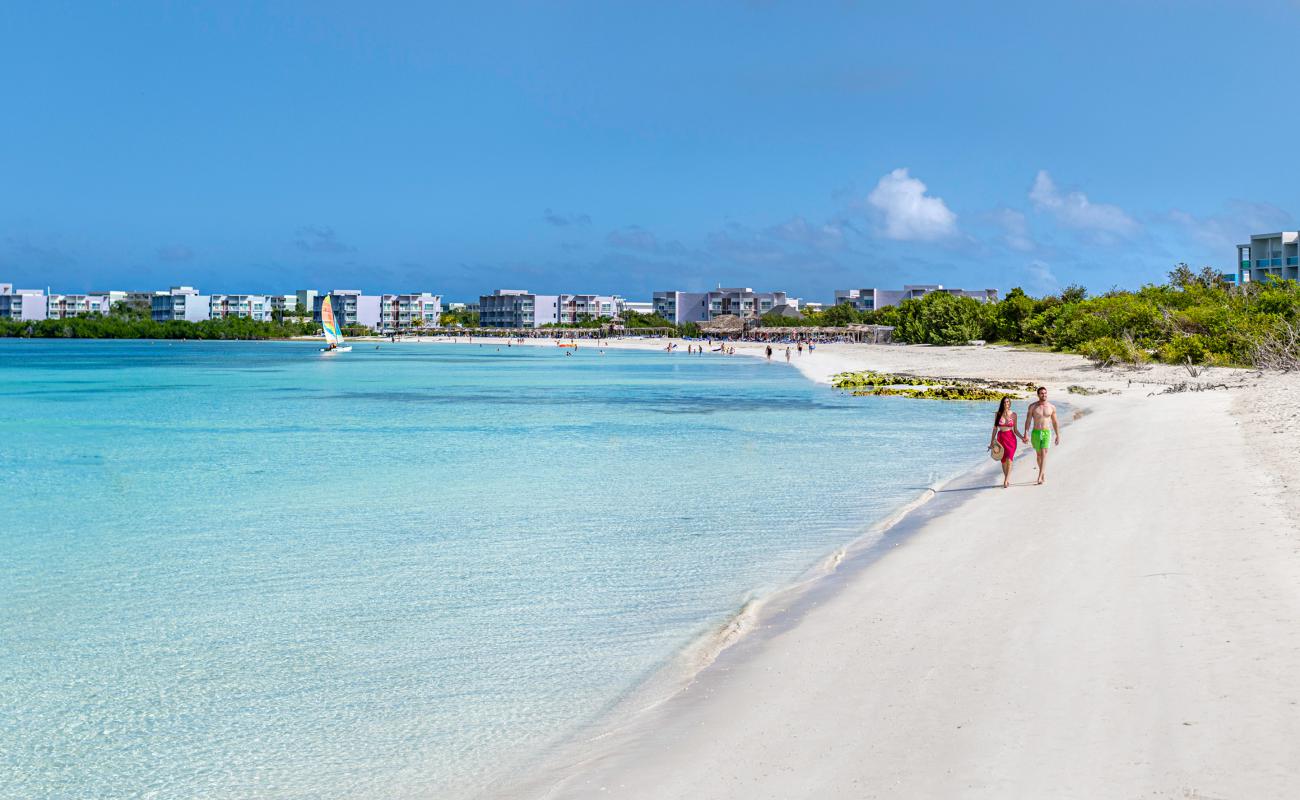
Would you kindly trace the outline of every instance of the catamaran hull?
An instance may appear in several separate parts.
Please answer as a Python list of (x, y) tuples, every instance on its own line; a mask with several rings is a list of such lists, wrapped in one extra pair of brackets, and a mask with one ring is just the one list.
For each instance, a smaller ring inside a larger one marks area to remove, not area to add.
[(332, 355), (340, 353), (352, 352), (352, 346), (348, 346), (344, 346), (333, 348), (321, 348), (320, 351), (323, 355)]

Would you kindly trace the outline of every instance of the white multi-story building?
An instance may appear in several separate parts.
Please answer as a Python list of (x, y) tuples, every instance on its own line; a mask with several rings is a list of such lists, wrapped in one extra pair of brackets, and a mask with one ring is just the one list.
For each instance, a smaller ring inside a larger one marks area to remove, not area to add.
[(624, 300), (622, 304), (623, 310), (641, 314), (650, 315), (655, 313), (655, 306), (653, 302), (635, 301), (630, 301)]
[(949, 289), (937, 284), (931, 285), (906, 285), (900, 290), (888, 290), (867, 288), (859, 289), (844, 289), (835, 291), (835, 305), (847, 304), (859, 311), (872, 311), (889, 306), (897, 305), (905, 300), (918, 299), (933, 292), (941, 292), (957, 296), (968, 297), (984, 302), (998, 302), (998, 291), (994, 289), (971, 290)]
[(108, 314), (111, 308), (111, 296), (107, 294), (49, 294), (46, 303), (47, 308), (46, 319), (62, 319), (94, 313)]
[(279, 294), (269, 296), (269, 300), (272, 312), (278, 312), (282, 314), (291, 315), (295, 313), (298, 301), (296, 294)]
[(341, 326), (361, 326), (372, 329), (379, 329), (380, 325), (381, 297), (377, 295), (366, 295), (358, 290), (343, 290), (337, 289), (325, 294), (315, 296), (313, 303), (313, 318), (317, 323), (321, 322), (321, 308), (326, 297), (330, 298), (333, 311), (336, 319)]
[(483, 327), (508, 328), (535, 328), (558, 321), (559, 295), (536, 295), (525, 290), (505, 289), (497, 289), (490, 295), (481, 295), (479, 302), (479, 324)]
[(0, 319), (22, 320), (33, 321), (46, 319), (47, 307), (46, 298), (43, 290), (35, 289), (13, 289), (12, 284), (0, 284)]
[(779, 306), (791, 305), (791, 301), (785, 292), (757, 292), (747, 287), (721, 288), (708, 292), (708, 309), (709, 319), (724, 315), (733, 315), (741, 317), (759, 317)]
[(1252, 235), (1249, 244), (1237, 245), (1237, 280), (1239, 284), (1262, 281), (1271, 276), (1280, 279), (1300, 280), (1300, 232), (1294, 231)]
[(562, 294), (558, 296), (556, 321), (567, 324), (574, 324), (579, 322), (617, 316), (623, 310), (624, 300), (615, 294), (609, 296), (590, 294)]
[(200, 295), (197, 289), (187, 286), (175, 286), (164, 292), (155, 293), (151, 298), (151, 316), (154, 321), (163, 322), (178, 320), (197, 322), (209, 319), (210, 311), (210, 296)]
[(270, 297), (259, 294), (212, 294), (209, 301), (209, 319), (223, 319), (229, 317), (247, 318), (259, 322), (272, 320), (272, 306)]
[(700, 293), (675, 291), (659, 291), (653, 293), (652, 305), (655, 313), (676, 324), (707, 321), (723, 315), (733, 315), (741, 317), (759, 317), (781, 306), (797, 308), (798, 299), (789, 297), (786, 292), (757, 292), (748, 287), (720, 287), (714, 290)]
[(700, 322), (708, 320), (708, 292), (655, 291), (652, 296), (653, 313), (666, 319), (676, 325), (692, 322)]
[(386, 294), (381, 296), (379, 331), (393, 331), (437, 327), (442, 313), (441, 296), (428, 293), (409, 293), (405, 294)]
[(318, 290), (308, 289), (300, 289), (295, 292), (296, 298), (296, 304), (305, 309), (307, 313), (312, 313), (315, 307), (315, 301), (318, 294)]
[(96, 292), (91, 294), (106, 296), (108, 300), (108, 307), (110, 312), (118, 303), (123, 303), (128, 309), (145, 312), (151, 312), (153, 297), (168, 294), (164, 292), (147, 291), (143, 292), (137, 291), (133, 292), (129, 291), (112, 290), (104, 292)]

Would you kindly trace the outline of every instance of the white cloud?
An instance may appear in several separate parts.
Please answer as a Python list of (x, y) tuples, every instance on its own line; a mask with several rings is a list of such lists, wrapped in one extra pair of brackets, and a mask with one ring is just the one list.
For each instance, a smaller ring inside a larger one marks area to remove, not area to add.
[(899, 168), (882, 177), (866, 200), (881, 214), (883, 223), (882, 233), (886, 238), (898, 240), (931, 240), (949, 237), (956, 233), (956, 214), (949, 209), (941, 198), (926, 196), (927, 187), (923, 182), (910, 176), (907, 168)]
[(1046, 170), (1039, 170), (1029, 196), (1036, 209), (1052, 213), (1062, 224), (1073, 228), (1120, 236), (1128, 236), (1137, 232), (1139, 225), (1118, 206), (1092, 202), (1084, 193), (1077, 191), (1062, 193)]
[(1060, 289), (1059, 281), (1048, 264), (1040, 260), (1033, 260), (1026, 267), (1027, 282), (1030, 294), (1038, 295), (1051, 294)]
[(797, 216), (784, 223), (767, 228), (766, 233), (773, 238), (793, 244), (808, 246), (820, 250), (837, 251), (845, 248), (845, 227), (843, 223), (827, 223), (818, 225), (801, 216)]
[(1004, 208), (998, 211), (995, 218), (1004, 231), (1003, 239), (1007, 246), (1013, 250), (1021, 252), (1028, 252), (1036, 249), (1036, 244), (1029, 232), (1028, 223), (1024, 213), (1016, 210)]
[(1169, 213), (1169, 218), (1179, 226), (1184, 227), (1193, 240), (1225, 259), (1232, 255), (1234, 246), (1248, 241), (1250, 235), (1265, 232), (1283, 230), (1291, 224), (1293, 216), (1286, 211), (1270, 203), (1230, 200), (1222, 213), (1205, 216), (1198, 216), (1176, 209)]

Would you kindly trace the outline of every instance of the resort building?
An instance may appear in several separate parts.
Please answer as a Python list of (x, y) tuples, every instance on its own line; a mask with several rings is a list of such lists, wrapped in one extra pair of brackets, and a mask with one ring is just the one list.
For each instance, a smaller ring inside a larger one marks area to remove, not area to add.
[(653, 302), (634, 301), (625, 301), (622, 302), (623, 310), (642, 314), (649, 315), (654, 313), (654, 306)]
[(381, 297), (379, 330), (390, 331), (437, 327), (442, 311), (441, 296), (428, 293), (409, 293), (407, 294), (386, 294)]
[(210, 308), (209, 319), (223, 319), (229, 317), (248, 318), (259, 322), (272, 320), (272, 305), (271, 298), (265, 295), (245, 294), (215, 294), (210, 296)]
[(655, 291), (652, 296), (652, 305), (653, 313), (677, 325), (693, 322), (700, 322), (708, 320), (708, 292)]
[(535, 328), (558, 321), (558, 308), (560, 295), (535, 295), (526, 290), (498, 289), (490, 295), (481, 295), (479, 302), (479, 324), (483, 327), (508, 328)]
[(785, 292), (756, 292), (750, 288), (719, 288), (708, 293), (707, 299), (709, 320), (721, 315), (734, 315), (740, 317), (760, 317), (779, 306), (791, 305), (792, 301)]
[(574, 324), (585, 321), (606, 318), (612, 318), (622, 311), (624, 302), (621, 297), (614, 295), (607, 296), (590, 294), (560, 294), (557, 300), (557, 318), (553, 321), (568, 324)]
[(302, 307), (308, 313), (312, 313), (315, 307), (315, 301), (318, 294), (317, 290), (304, 289), (296, 290), (296, 305)]
[(1300, 252), (1296, 252), (1300, 244), (1300, 232), (1293, 231), (1252, 235), (1249, 244), (1237, 245), (1237, 284), (1262, 281), (1270, 276), (1280, 279), (1300, 279)]
[(46, 308), (46, 319), (62, 319), (94, 313), (107, 314), (111, 311), (111, 299), (109, 294), (51, 294), (47, 296)]
[(337, 289), (323, 295), (317, 295), (313, 302), (313, 320), (321, 323), (321, 308), (326, 297), (330, 298), (332, 309), (340, 326), (361, 326), (372, 329), (378, 329), (380, 325), (381, 297), (376, 295), (364, 295), (358, 290), (341, 290)]
[(905, 300), (918, 299), (933, 292), (941, 292), (957, 296), (972, 298), (982, 302), (998, 302), (997, 289), (968, 290), (949, 289), (937, 284), (928, 285), (906, 285), (900, 290), (865, 289), (844, 289), (835, 291), (835, 305), (845, 304), (853, 306), (857, 311), (873, 311), (885, 307), (897, 305)]
[(197, 289), (187, 286), (172, 287), (166, 292), (160, 292), (151, 297), (151, 316), (154, 321), (163, 322), (178, 320), (197, 322), (209, 319), (210, 309), (210, 297), (199, 294)]
[(89, 294), (107, 297), (107, 309), (105, 313), (109, 313), (120, 303), (125, 305), (128, 309), (147, 313), (151, 312), (153, 296), (164, 293), (151, 291), (143, 292), (132, 292), (115, 290), (100, 292), (93, 292)]
[(690, 322), (704, 322), (725, 315), (743, 317), (760, 317), (779, 307), (788, 306), (796, 309), (799, 302), (797, 298), (791, 298), (784, 292), (757, 292), (747, 287), (719, 287), (714, 290), (700, 293), (673, 291), (653, 292), (653, 312), (678, 325)]
[(12, 284), (0, 284), (0, 319), (23, 320), (34, 321), (46, 319), (47, 309), (46, 297), (43, 290), (35, 289), (13, 289)]
[(270, 295), (269, 299), (272, 312), (278, 312), (282, 315), (294, 315), (298, 303), (296, 294), (278, 294), (276, 295)]

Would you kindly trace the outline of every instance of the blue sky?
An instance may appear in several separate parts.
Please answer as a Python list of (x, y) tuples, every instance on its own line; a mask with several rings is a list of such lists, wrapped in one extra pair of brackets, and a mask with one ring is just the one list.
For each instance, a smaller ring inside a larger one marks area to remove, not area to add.
[(0, 282), (67, 291), (193, 284), (206, 291), (288, 291), (305, 287), (432, 291), (459, 300), (499, 287), (620, 293), (645, 300), (653, 290), (745, 285), (826, 300), (835, 288), (928, 283), (1044, 292), (1075, 282), (1096, 291), (1160, 280), (1176, 261), (1231, 269), (1233, 245), (1253, 232), (1296, 228), (1294, 67), (1284, 56), (1300, 16), (1295, 2), (919, 2), (902, 3), (275, 3), (7, 3), (0, 22)]

